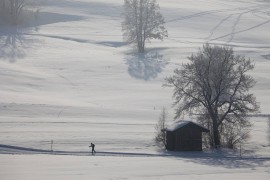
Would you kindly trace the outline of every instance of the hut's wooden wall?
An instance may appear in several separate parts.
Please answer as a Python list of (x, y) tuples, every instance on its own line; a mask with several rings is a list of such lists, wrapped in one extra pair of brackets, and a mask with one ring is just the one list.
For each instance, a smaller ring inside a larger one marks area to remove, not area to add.
[(167, 148), (168, 150), (183, 151), (201, 151), (202, 149), (202, 132), (198, 127), (190, 125), (186, 125), (188, 126), (183, 127), (172, 132), (167, 131)]

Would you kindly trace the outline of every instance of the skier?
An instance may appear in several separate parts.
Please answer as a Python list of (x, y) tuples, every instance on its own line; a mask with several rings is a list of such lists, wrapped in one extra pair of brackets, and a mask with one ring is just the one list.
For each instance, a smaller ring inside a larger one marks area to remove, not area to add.
[(92, 154), (96, 153), (95, 148), (95, 143), (94, 145), (91, 141), (91, 145), (89, 147), (93, 148), (92, 149)]

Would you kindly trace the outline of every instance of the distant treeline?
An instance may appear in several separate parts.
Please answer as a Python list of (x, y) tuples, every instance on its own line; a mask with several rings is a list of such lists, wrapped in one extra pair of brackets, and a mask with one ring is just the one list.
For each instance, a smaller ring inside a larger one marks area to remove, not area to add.
[[(270, 114), (263, 114), (257, 113), (259, 114), (247, 114), (247, 117), (270, 117)], [(200, 116), (204, 114), (190, 114), (196, 116)]]

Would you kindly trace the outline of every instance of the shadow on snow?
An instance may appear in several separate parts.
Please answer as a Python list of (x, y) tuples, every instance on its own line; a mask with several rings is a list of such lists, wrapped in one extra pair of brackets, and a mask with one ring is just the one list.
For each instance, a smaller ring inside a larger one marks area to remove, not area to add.
[(222, 151), (196, 152), (176, 152), (168, 151), (163, 153), (163, 154), (175, 159), (183, 159), (187, 161), (188, 162), (196, 163), (204, 165), (213, 166), (217, 167), (218, 166), (227, 168), (231, 169), (236, 168), (255, 168), (259, 166), (263, 166), (266, 162), (270, 162), (270, 157), (258, 157), (254, 155), (250, 154), (240, 157), (240, 155), (236, 152), (226, 152)]
[(134, 54), (130, 54), (126, 55), (125, 59), (126, 63), (128, 66), (128, 72), (130, 76), (137, 79), (141, 79), (146, 81), (157, 78), (158, 74), (161, 73), (168, 63), (168, 59), (164, 58), (163, 55), (156, 51), (150, 51), (150, 52)]
[(122, 9), (122, 5), (120, 4), (114, 4), (109, 1), (105, 2), (87, 2), (77, 1), (57, 0), (47, 0), (47, 6), (59, 7), (64, 8), (68, 8), (77, 9), (82, 12), (89, 15), (98, 16), (105, 16), (109, 17), (113, 19), (119, 19), (121, 16)]
[(27, 19), (21, 25), (15, 26), (1, 24), (0, 31), (0, 58), (11, 62), (15, 62), (16, 60), (24, 58), (34, 45), (39, 42), (38, 40), (33, 38), (35, 36), (31, 36), (31, 32), (38, 32), (41, 25), (51, 24), (53, 23), (73, 21), (78, 21), (83, 19), (83, 17), (79, 16), (60, 14), (55, 13), (41, 12), (37, 14), (31, 14), (31, 12), (27, 12)]
[(270, 60), (270, 54), (265, 54), (267, 55), (260, 55), (267, 60)]
[[(174, 152), (168, 151), (156, 153), (155, 154), (149, 153), (143, 153), (121, 152), (116, 152), (100, 151), (95, 154), (95, 156), (108, 156), (131, 157), (162, 157), (169, 158), (177, 160), (183, 160), (187, 162), (198, 163), (204, 165), (218, 167), (216, 166), (224, 167), (229, 169), (238, 168), (250, 168), (254, 169), (259, 166), (267, 166), (267, 164), (270, 160), (270, 157), (260, 157), (252, 156), (240, 157), (234, 153), (229, 153), (220, 151), (204, 152)], [(91, 155), (90, 151), (54, 151), (38, 149), (6, 145), (0, 144), (0, 154), (43, 154), (64, 155), (83, 156), (87, 156)]]

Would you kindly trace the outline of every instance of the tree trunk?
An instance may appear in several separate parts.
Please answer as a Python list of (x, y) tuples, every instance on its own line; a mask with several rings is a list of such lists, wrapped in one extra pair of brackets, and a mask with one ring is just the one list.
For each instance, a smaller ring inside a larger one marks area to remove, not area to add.
[(216, 119), (213, 119), (213, 129), (214, 143), (214, 147), (216, 148), (220, 147), (220, 139), (219, 132), (218, 128), (217, 121)]
[(3, 0), (2, 5), (3, 10), (5, 10), (5, 0)]
[(139, 29), (138, 31), (139, 37), (137, 37), (138, 41), (139, 41), (139, 45), (138, 49), (139, 53), (144, 53), (144, 49), (143, 38), (143, 17), (144, 19), (143, 14), (143, 2), (144, 1), (140, 0), (139, 9)]
[(216, 148), (220, 147), (221, 143), (220, 144), (220, 139), (218, 125), (218, 118), (217, 111), (214, 111), (211, 106), (209, 106), (208, 110), (208, 114), (209, 113), (212, 120), (212, 124), (213, 140), (213, 147)]
[(144, 49), (143, 42), (140, 41), (138, 44), (138, 52), (140, 53), (144, 53)]

